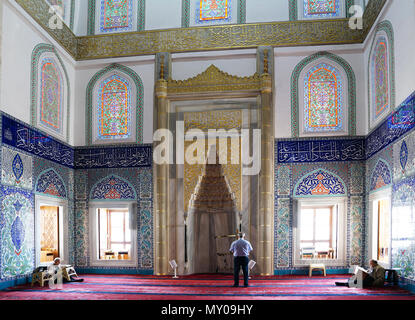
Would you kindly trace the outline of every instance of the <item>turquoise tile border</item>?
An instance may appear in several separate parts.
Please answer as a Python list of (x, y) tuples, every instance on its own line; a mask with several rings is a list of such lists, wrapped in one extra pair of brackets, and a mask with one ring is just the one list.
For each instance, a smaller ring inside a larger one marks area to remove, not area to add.
[[(307, 275), (309, 274), (309, 270), (306, 266), (306, 268), (299, 269), (283, 270), (274, 270), (274, 275)], [(326, 274), (345, 274), (345, 275), (349, 273), (349, 269), (327, 269), (326, 267)], [(316, 275), (318, 271), (314, 271), (312, 275)]]
[(77, 274), (134, 274), (149, 275), (153, 275), (153, 270), (128, 269), (109, 268), (85, 268), (75, 267)]

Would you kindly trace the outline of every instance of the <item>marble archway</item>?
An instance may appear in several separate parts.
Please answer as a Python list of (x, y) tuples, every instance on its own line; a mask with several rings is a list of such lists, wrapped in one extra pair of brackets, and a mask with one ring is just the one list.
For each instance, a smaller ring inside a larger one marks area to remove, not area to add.
[[(180, 81), (170, 79), (166, 80), (163, 64), (160, 71), (160, 79), (156, 82), (155, 91), (156, 98), (155, 129), (168, 129), (175, 132), (176, 106), (178, 101), (207, 101), (240, 99), (253, 100), (257, 105), (258, 127), (261, 131), (261, 170), (255, 184), (257, 199), (255, 206), (249, 209), (250, 218), (249, 223), (255, 226), (249, 234), (254, 249), (257, 266), (256, 273), (264, 275), (273, 275), (273, 247), (274, 183), (273, 179), (274, 157), (274, 122), (272, 98), (272, 78), (268, 71), (267, 60), (265, 63), (264, 71), (261, 75), (257, 73), (249, 77), (239, 77), (230, 75), (211, 65), (206, 71), (191, 79)], [(179, 263), (179, 274), (187, 273), (183, 267), (185, 254), (183, 236), (185, 229), (185, 221), (179, 212), (180, 202), (177, 192), (178, 188), (177, 169), (178, 165), (162, 164), (154, 166), (155, 214), (155, 266), (154, 273), (158, 275), (168, 274), (170, 270), (168, 261), (174, 259)]]

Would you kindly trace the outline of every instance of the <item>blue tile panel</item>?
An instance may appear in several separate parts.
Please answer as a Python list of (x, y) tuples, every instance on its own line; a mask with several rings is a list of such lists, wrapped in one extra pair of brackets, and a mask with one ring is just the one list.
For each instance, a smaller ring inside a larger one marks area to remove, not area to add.
[(123, 168), (140, 167), (152, 167), (152, 145), (136, 145), (114, 146), (83, 148), (74, 148), (57, 140), (46, 134), (9, 116), (2, 114), (2, 143), (13, 147), (39, 157), (73, 169)]
[(139, 145), (141, 146), (133, 145), (135, 146), (113, 147), (87, 148), (77, 148), (75, 154), (75, 159), (76, 169), (86, 169), (109, 168), (120, 168), (143, 167), (152, 167), (152, 145)]
[(48, 135), (44, 134), (33, 128), (3, 114), (2, 117), (2, 143), (16, 148), (29, 153), (73, 169), (74, 166), (74, 149), (69, 146), (54, 139)]
[(403, 102), (391, 116), (390, 116), (369, 135), (366, 140), (366, 158), (368, 159), (410, 131), (415, 127), (415, 92)]
[(312, 140), (299, 140), (277, 141), (277, 162), (281, 164), (284, 163), (304, 163), (327, 162), (350, 161), (360, 161), (365, 160), (365, 140), (361, 137), (360, 139)]

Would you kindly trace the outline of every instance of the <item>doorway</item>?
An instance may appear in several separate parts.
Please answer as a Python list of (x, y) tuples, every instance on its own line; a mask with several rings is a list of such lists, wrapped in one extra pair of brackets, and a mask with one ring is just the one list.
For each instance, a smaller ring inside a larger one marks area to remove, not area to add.
[(389, 265), (390, 257), (391, 226), (390, 203), (388, 198), (382, 198), (384, 199), (375, 200), (373, 204), (374, 211), (373, 214), (373, 249), (372, 256), (379, 262), (383, 263), (387, 266)]
[(60, 257), (60, 232), (59, 228), (60, 224), (59, 218), (60, 206), (55, 206), (41, 205), (40, 208), (40, 242), (41, 246), (40, 255), (40, 263), (44, 263), (53, 262), (54, 258)]
[(66, 200), (40, 195), (36, 195), (35, 228), (35, 258), (36, 266), (44, 266), (52, 263), (55, 258), (57, 257), (61, 258), (61, 264), (69, 264), (68, 254), (69, 252), (68, 241), (68, 205)]
[(392, 191), (390, 187), (370, 194), (369, 199), (369, 243), (368, 247), (369, 251), (369, 259), (377, 260), (382, 266), (387, 268), (390, 267), (391, 259), (391, 223), (392, 219), (391, 212), (391, 197)]

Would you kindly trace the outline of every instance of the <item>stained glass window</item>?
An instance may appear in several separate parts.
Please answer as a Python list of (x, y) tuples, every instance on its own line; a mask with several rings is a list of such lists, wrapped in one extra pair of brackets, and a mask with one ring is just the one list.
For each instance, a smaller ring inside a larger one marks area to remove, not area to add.
[(132, 13), (133, 7), (132, 0), (101, 0), (101, 32), (122, 31), (127, 31), (132, 30), (132, 22), (133, 18)]
[(99, 89), (98, 125), (98, 131), (97, 138), (103, 140), (126, 139), (131, 136), (132, 124), (132, 111), (131, 88), (129, 81), (116, 74), (114, 74), (101, 82)]
[(336, 17), (340, 16), (340, 0), (304, 0), (304, 18), (311, 18), (332, 17)]
[(41, 87), (40, 100), (40, 120), (42, 124), (58, 133), (62, 133), (63, 103), (63, 99), (62, 76), (55, 62), (52, 58), (44, 58), (41, 63)]
[(304, 79), (304, 128), (305, 132), (328, 132), (339, 131), (343, 129), (342, 80), (341, 75), (337, 69), (330, 65), (325, 63), (320, 63), (309, 70)]
[(373, 112), (372, 113), (375, 121), (381, 116), (383, 112), (389, 108), (389, 79), (388, 58), (387, 39), (382, 36), (378, 38), (372, 57), (372, 108)]
[(231, 0), (199, 0), (199, 7), (196, 16), (198, 17), (196, 23), (200, 23), (219, 20), (222, 21), (227, 21), (231, 18), (230, 13), (230, 6)]

